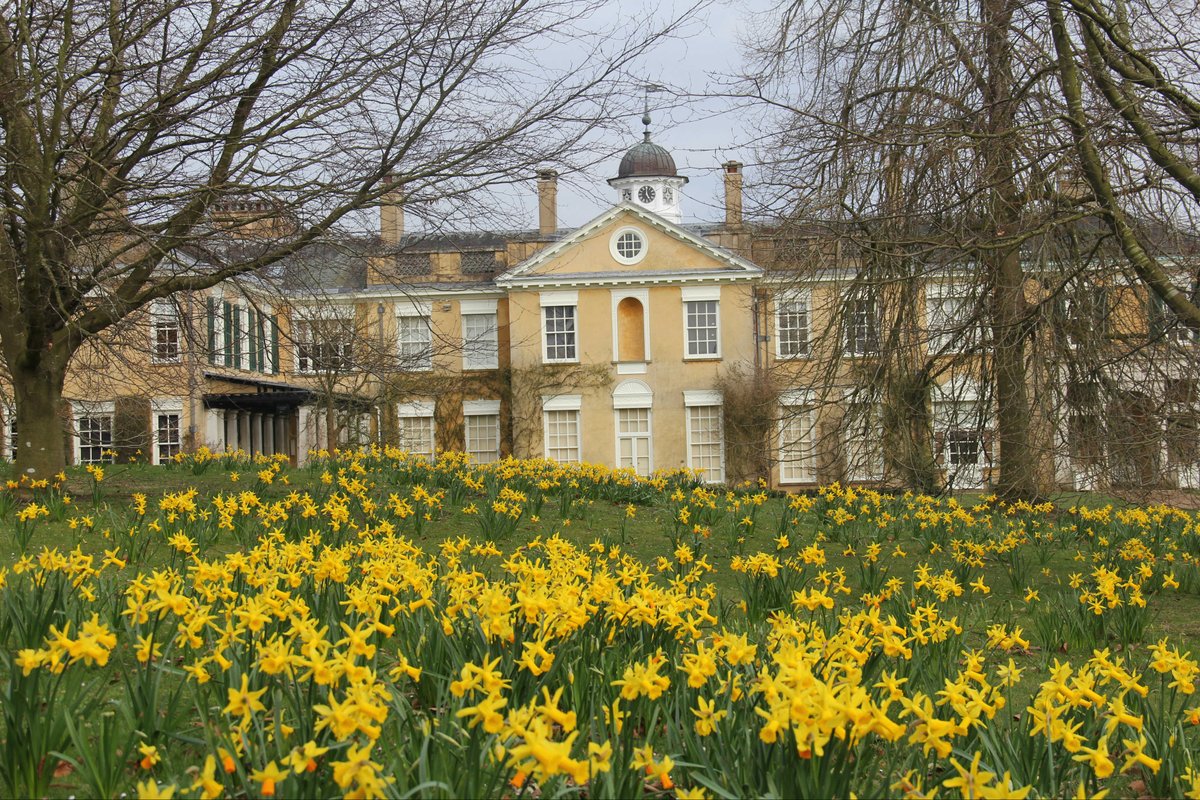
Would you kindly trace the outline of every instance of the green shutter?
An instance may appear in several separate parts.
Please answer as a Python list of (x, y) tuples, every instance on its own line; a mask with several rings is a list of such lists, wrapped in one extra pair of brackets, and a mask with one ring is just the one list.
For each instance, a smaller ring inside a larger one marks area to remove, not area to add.
[(233, 351), (234, 366), (239, 370), (243, 367), (241, 346), (242, 332), (242, 315), (240, 306), (235, 305), (233, 308), (233, 333), (231, 344)]
[(271, 355), (270, 372), (277, 373), (279, 369), (279, 330), (276, 317), (272, 316), (270, 321), (271, 331)]
[(266, 315), (260, 313), (257, 319), (258, 367), (261, 372), (269, 372), (269, 354), (267, 346), (268, 344), (266, 337), (266, 325), (267, 319)]
[(209, 362), (215, 365), (218, 359), (216, 343), (216, 302), (214, 297), (207, 297), (207, 345)]
[(257, 317), (255, 309), (251, 308), (247, 310), (248, 318), (247, 323), (248, 345), (248, 368), (253, 371), (259, 370), (258, 335)]
[(1148, 325), (1148, 334), (1151, 339), (1156, 339), (1163, 336), (1167, 330), (1166, 318), (1167, 308), (1159, 296), (1151, 290), (1149, 294), (1147, 307)]
[(224, 320), (223, 337), (224, 363), (226, 367), (232, 367), (234, 364), (234, 353), (236, 340), (233, 321), (234, 318), (232, 304), (228, 301), (224, 301)]

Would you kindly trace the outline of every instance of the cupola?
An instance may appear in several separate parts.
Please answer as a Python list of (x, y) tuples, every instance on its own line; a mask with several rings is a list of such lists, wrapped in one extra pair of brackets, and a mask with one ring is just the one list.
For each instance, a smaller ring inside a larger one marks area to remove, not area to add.
[(681, 223), (680, 201), (682, 188), (687, 182), (687, 178), (678, 175), (675, 162), (669, 151), (651, 141), (650, 125), (651, 120), (648, 110), (641, 119), (645, 127), (643, 141), (636, 144), (625, 153), (620, 163), (617, 176), (607, 181), (617, 192), (619, 202), (631, 202), (676, 224)]

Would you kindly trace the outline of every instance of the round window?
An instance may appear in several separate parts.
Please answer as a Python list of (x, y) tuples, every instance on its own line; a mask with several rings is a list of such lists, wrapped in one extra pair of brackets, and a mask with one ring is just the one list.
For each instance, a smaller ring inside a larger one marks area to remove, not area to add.
[(649, 203), (653, 201), (655, 197), (655, 190), (649, 186), (644, 186), (639, 189), (638, 196), (639, 200), (643, 203)]
[(624, 264), (631, 264), (636, 263), (644, 257), (646, 250), (646, 242), (642, 233), (632, 228), (624, 228), (616, 233), (611, 240), (610, 247), (611, 252), (615, 259)]

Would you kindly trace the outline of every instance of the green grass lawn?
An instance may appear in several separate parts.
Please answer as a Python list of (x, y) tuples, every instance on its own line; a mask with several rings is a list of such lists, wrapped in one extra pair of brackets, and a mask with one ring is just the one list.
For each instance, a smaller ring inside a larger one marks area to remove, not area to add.
[[(114, 630), (125, 631), (88, 709), (120, 709), (135, 741), (168, 745), (163, 782), (210, 754), (201, 734), (215, 727), (192, 716), (218, 712), (237, 681), (209, 690), (186, 679), (181, 667), (198, 654), (141, 667), (135, 655), (140, 628), (122, 610), (139, 573), (195, 591), (186, 572), (202, 562), (216, 569), (260, 552), (260, 535), (282, 549), (320, 536), (319, 547), (385, 540), (398, 550), (408, 546), (386, 537), (393, 530), (415, 546), (440, 580), (479, 581), (513, 595), (517, 555), (553, 565), (552, 549), (534, 544), (559, 537), (585, 553), (592, 571), (634, 570), (652, 603), (666, 602), (671, 588), (688, 597), (711, 583), (715, 624), (704, 623), (700, 641), (736, 630), (763, 648), (775, 645), (779, 626), (813, 623), (823, 636), (836, 636), (851, 615), (869, 611), (915, 632), (924, 608), (936, 606), (963, 631), (950, 649), (914, 644), (925, 666), (897, 661), (911, 688), (934, 695), (963, 667), (965, 648), (1009, 659), (1035, 676), (1011, 688), (1005, 725), (1017, 724), (1057, 660), (1086, 663), (1094, 650), (1108, 648), (1145, 671), (1151, 645), (1164, 636), (1183, 651), (1200, 650), (1200, 538), (1191, 515), (1160, 510), (1147, 515), (1099, 495), (1072, 495), (1051, 506), (998, 506), (975, 494), (943, 499), (883, 496), (835, 489), (807, 499), (750, 489), (710, 489), (676, 477), (648, 485), (600, 471), (553, 476), (519, 464), (476, 471), (378, 459), (343, 459), (299, 469), (217, 460), (168, 466), (108, 465), (99, 483), (85, 470), (71, 469), (57, 493), (17, 485), (0, 495), (0, 562), (11, 583), (20, 579), (15, 565), (73, 551), (130, 561), (130, 566), (95, 583), (95, 601), (62, 600), (80, 620), (99, 607)], [(391, 770), (416, 759), (459, 793), (480, 787), (460, 782), (460, 767), (408, 750), (435, 719), (445, 719), (441, 745), (495, 769), (473, 734), (437, 709), (466, 707), (447, 692), (460, 667), (490, 657), (498, 645), (470, 624), (450, 630), (432, 614), (411, 631), (394, 630), (397, 644), (428, 671), (417, 689), (395, 695), (389, 746), (397, 749)], [(677, 662), (685, 644), (657, 629), (622, 633), (622, 646), (596, 650), (585, 636), (561, 643), (560, 662), (540, 686), (579, 686), (571, 696), (597, 740), (601, 700), (629, 664), (666, 649)], [(676, 754), (693, 789), (731, 769), (742, 771), (747, 792), (761, 774), (791, 775), (759, 749), (754, 735), (728, 734), (723, 746), (744, 753), (746, 761), (722, 765), (717, 753), (655, 721), (658, 711), (633, 704), (644, 717), (633, 735), (655, 739), (657, 749)], [(301, 578), (295, 589), (337, 635), (358, 618), (344, 608), (351, 598), (339, 587)], [(0, 588), (9, 606), (0, 617), (9, 650), (0, 666), (0, 685), (25, 687), (10, 657), (42, 640), (19, 632), (26, 597)], [(894, 755), (936, 785), (952, 774), (945, 761), (928, 760), (917, 747), (901, 747)], [(146, 774), (126, 744), (111, 748), (113, 780), (126, 789)], [(278, 703), (302, 689), (295, 713), (310, 717), (325, 691), (287, 683), (273, 688)], [(92, 784), (69, 768), (41, 791), (52, 796), (85, 795)], [(513, 704), (539, 686), (514, 665), (516, 645), (499, 647), (511, 676)], [(686, 729), (693, 721), (691, 688), (671, 688), (672, 725)], [(264, 680), (254, 652), (266, 639), (245, 651), (233, 672)], [(83, 740), (104, 743), (106, 716), (87, 715)], [(762, 709), (732, 706), (743, 732), (758, 729)], [(1118, 598), (1118, 605), (1093, 616), (1079, 593)], [(598, 794), (614, 797), (645, 790), (642, 783), (616, 782)], [(259, 591), (250, 576), (226, 600), (236, 605)], [(1120, 795), (1132, 792), (1131, 777), (1118, 774), (1104, 784)], [(418, 614), (402, 604), (393, 624), (415, 625)], [(29, 523), (19, 519), (32, 501), (48, 509)], [(993, 637), (1019, 633), (1027, 644), (995, 645)], [(442, 610), (455, 606), (443, 585), (433, 601)], [(398, 656), (394, 648), (378, 658), (381, 677)], [(492, 541), (498, 553), (448, 544)], [(239, 773), (233, 784), (253, 795), (251, 776)], [(48, 605), (40, 618), (53, 625), (63, 611)], [(179, 497), (195, 490), (194, 504), (179, 512)], [(53, 706), (33, 698), (32, 719)], [(9, 746), (26, 736), (7, 723)], [(1119, 573), (1125, 583), (1105, 587), (1105, 575)], [(1123, 512), (1083, 513), (1111, 503)], [(872, 658), (868, 674), (878, 675), (885, 661)], [(889, 780), (890, 760), (871, 781)], [(215, 637), (223, 627), (213, 622), (205, 636)], [(247, 753), (246, 760), (262, 766), (263, 756)], [(826, 592), (837, 610), (822, 610)]]
[[(729, 569), (732, 558), (757, 552), (779, 553), (777, 539), (787, 519), (799, 523), (788, 527), (790, 551), (817, 539), (823, 540), (828, 570), (843, 570), (856, 593), (867, 589), (862, 557), (868, 543), (882, 546), (872, 581), (896, 577), (908, 582), (919, 564), (927, 564), (936, 571), (955, 566), (944, 551), (931, 553), (928, 541), (903, 528), (880, 530), (870, 523), (836, 526), (816, 512), (788, 512), (789, 496), (769, 492), (757, 511), (752, 528), (738, 525), (740, 512), (720, 508), (706, 535), (677, 534), (674, 507), (661, 495), (632, 504), (580, 497), (567, 506), (549, 499), (535, 516), (526, 514), (511, 534), (495, 544), (507, 550), (540, 537), (557, 535), (585, 549), (598, 542), (608, 547), (616, 545), (652, 567), (670, 557), (681, 541), (715, 568), (710, 577), (726, 604), (743, 600), (739, 574)], [(188, 466), (108, 465), (98, 486), (82, 468), (69, 468), (64, 488), (71, 501), (36, 526), (27, 551), (34, 554), (44, 548), (75, 549), (100, 557), (130, 524), (134, 494), (146, 495), (153, 519), (155, 502), (161, 495), (195, 489), (201, 499), (250, 491), (265, 502), (281, 500), (296, 492), (316, 494), (329, 489), (321, 480), (325, 465), (284, 469), (267, 485), (255, 476), (261, 465), (213, 462), (196, 469)], [(969, 572), (972, 581), (981, 577), (988, 591), (966, 589), (983, 601), (973, 607), (969, 628), (976, 631), (996, 622), (1017, 623), (1029, 630), (1034, 617), (1024, 595), (1029, 587), (1041, 594), (1066, 588), (1072, 574), (1087, 573), (1092, 562), (1079, 559), (1084, 543), (1066, 538), (1029, 561), (1016, 577), (994, 554), (985, 557), (982, 567)], [(1146, 642), (1164, 635), (1200, 651), (1200, 584), (1193, 591), (1159, 595), (1151, 605)], [(463, 510), (479, 501), (477, 495), (467, 495), (458, 503), (444, 502), (411, 540), (429, 552), (445, 539), (482, 539), (477, 517)], [(1035, 516), (1049, 524), (1070, 523), (1068, 510), (1077, 506), (1129, 508), (1130, 504), (1116, 497), (1094, 493), (1068, 493), (1056, 498), (1053, 511)], [(9, 507), (0, 523), (0, 562), (11, 563), (21, 555), (15, 536), (11, 535), (15, 510), (34, 497), (28, 490), (10, 490)], [(147, 568), (183, 562), (163, 536), (150, 539), (144, 557)], [(405, 482), (390, 484), (373, 477), (371, 495), (379, 499), (412, 488)], [(226, 536), (213, 543), (206, 557), (237, 551), (244, 545)], [(954, 499), (967, 510), (984, 500), (979, 493), (964, 493)], [(92, 503), (93, 488), (98, 489), (99, 503)]]

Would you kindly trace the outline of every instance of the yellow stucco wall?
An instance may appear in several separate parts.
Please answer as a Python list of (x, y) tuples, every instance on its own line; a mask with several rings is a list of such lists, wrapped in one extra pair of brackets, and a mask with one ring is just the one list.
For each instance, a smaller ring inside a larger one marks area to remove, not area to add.
[[(577, 342), (579, 367), (597, 372), (557, 385), (544, 375), (557, 369), (569, 373), (571, 368), (543, 364), (541, 292), (524, 290), (509, 294), (510, 331), (513, 343), (514, 390), (520, 394), (523, 372), (533, 373), (526, 389), (537, 396), (525, 397), (528, 413), (540, 414), (541, 395), (581, 394), (582, 460), (610, 464), (616, 460), (616, 432), (612, 393), (623, 380), (636, 380), (647, 384), (653, 391), (651, 426), (653, 468), (673, 468), (687, 466), (685, 390), (712, 390), (726, 365), (754, 362), (751, 285), (743, 283), (721, 285), (719, 302), (720, 358), (685, 359), (684, 304), (681, 285), (638, 285), (616, 288), (592, 286), (577, 289)], [(620, 374), (616, 357), (613, 317), (616, 303), (629, 291), (645, 290), (647, 301), (645, 310), (649, 329), (645, 370), (642, 374)], [(541, 424), (530, 424), (525, 436), (517, 436), (518, 454), (540, 456), (545, 452)]]

